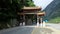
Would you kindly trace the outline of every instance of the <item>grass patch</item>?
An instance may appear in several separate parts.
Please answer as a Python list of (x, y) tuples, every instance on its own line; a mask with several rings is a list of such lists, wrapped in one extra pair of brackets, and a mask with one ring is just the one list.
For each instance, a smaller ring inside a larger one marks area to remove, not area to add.
[(60, 17), (56, 17), (56, 18), (50, 20), (46, 23), (60, 23)]

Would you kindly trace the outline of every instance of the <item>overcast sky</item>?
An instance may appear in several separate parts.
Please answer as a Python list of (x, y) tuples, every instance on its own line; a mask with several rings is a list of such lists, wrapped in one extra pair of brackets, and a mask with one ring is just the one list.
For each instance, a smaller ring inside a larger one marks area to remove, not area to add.
[(33, 0), (35, 5), (38, 6), (42, 7), (42, 10), (49, 4), (54, 0)]

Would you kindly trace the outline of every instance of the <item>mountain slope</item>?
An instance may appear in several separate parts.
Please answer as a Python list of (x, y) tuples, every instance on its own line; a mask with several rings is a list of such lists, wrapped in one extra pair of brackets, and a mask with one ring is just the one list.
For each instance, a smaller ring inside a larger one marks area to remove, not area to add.
[(51, 2), (44, 10), (46, 13), (45, 19), (49, 20), (57, 17), (60, 17), (60, 0), (55, 0)]

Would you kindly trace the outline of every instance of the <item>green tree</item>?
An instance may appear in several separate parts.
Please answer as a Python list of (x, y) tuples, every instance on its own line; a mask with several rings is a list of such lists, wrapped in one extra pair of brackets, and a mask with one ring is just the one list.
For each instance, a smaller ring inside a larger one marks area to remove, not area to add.
[(31, 0), (25, 0), (24, 2), (24, 6), (31, 7), (35, 6), (33, 1)]
[[(11, 24), (10, 20), (13, 19), (17, 19), (18, 15), (17, 17), (17, 12), (21, 12), (20, 11), (23, 6), (36, 6), (34, 5), (32, 0), (0, 0), (0, 28), (5, 28), (7, 27), (7, 24)], [(1, 27), (1, 26), (2, 26), (3, 27)]]
[[(5, 27), (6, 26), (8, 25), (6, 24), (10, 24), (10, 20), (16, 18), (17, 18), (17, 11), (21, 11), (19, 10), (23, 7), (22, 0), (0, 0), (0, 26), (3, 26), (1, 28)], [(4, 26), (1, 25), (6, 25)]]

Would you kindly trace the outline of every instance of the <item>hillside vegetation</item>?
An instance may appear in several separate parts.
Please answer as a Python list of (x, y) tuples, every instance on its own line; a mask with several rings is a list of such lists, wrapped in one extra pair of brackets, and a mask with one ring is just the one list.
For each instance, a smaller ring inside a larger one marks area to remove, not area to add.
[(50, 22), (59, 23), (60, 21), (60, 0), (54, 0), (43, 10), (47, 13), (46, 14), (44, 18), (44, 21), (46, 19)]

